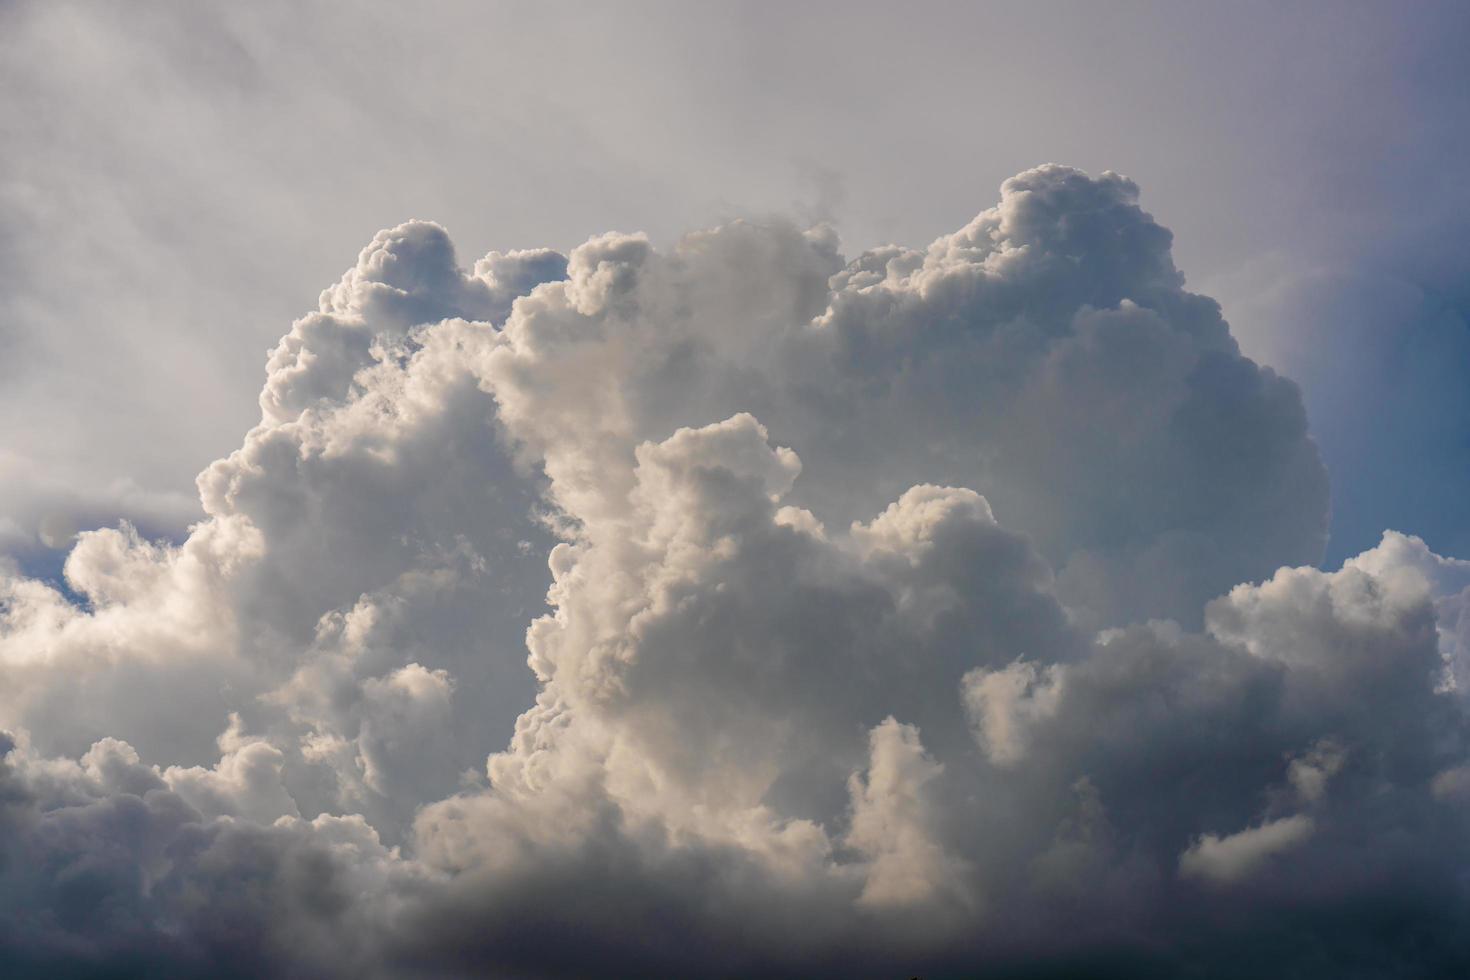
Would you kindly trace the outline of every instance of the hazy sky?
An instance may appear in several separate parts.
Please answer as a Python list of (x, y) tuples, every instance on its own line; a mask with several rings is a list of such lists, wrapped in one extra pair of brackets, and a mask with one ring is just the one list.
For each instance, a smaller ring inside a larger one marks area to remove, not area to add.
[(8, 976), (853, 976), (1408, 976), (1470, 973), (1470, 282), (1470, 13), (1458, 4), (554, 4), (0, 1), (0, 581), (0, 972)]
[[(251, 423), (263, 352), (373, 231), (416, 216), (445, 223), (465, 256), (536, 243), (564, 249), (603, 230), (646, 230), (658, 243), (733, 216), (778, 213), (833, 222), (850, 251), (890, 241), (919, 247), (987, 204), (1005, 176), (1046, 161), (1124, 173), (1144, 187), (1143, 205), (1176, 234), (1175, 254), (1192, 287), (1220, 300), (1246, 351), (1301, 379), (1331, 468), (1372, 486), (1338, 494), (1336, 560), (1372, 542), (1384, 524), (1422, 533), (1446, 550), (1470, 546), (1457, 503), (1470, 488), (1463, 452), (1470, 425), (1463, 389), (1467, 197), (1459, 163), (1470, 149), (1462, 6), (1415, 4), (1410, 13), (1382, 4), (973, 4), (939, 5), (634, 4), (80, 3), (1, 4), (0, 320), (7, 346), (0, 443), (5, 513), (24, 537), (51, 513), (80, 528), (126, 515), (175, 534), (192, 515), (192, 476)], [(1390, 478), (1361, 457), (1365, 447), (1393, 450), (1393, 473), (1424, 470), (1428, 480)]]

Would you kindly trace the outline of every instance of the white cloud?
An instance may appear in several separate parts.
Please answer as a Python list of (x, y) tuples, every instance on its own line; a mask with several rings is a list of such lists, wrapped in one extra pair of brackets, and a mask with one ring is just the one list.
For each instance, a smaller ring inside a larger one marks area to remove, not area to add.
[(980, 744), (992, 762), (1001, 765), (1013, 765), (1023, 760), (1029, 728), (1055, 713), (1060, 703), (1065, 674), (1059, 664), (1040, 669), (1034, 664), (1018, 660), (1003, 668), (992, 672), (979, 667), (967, 673), (962, 680), (962, 694), (967, 710), (976, 726)]
[(1203, 835), (1180, 856), (1180, 873), (1186, 876), (1201, 877), (1220, 884), (1230, 884), (1254, 873), (1268, 861), (1301, 845), (1312, 835), (1314, 824), (1309, 816), (1293, 815), (1223, 837), (1211, 834)]
[(863, 853), (869, 862), (858, 904), (875, 908), (928, 903), (944, 889), (962, 888), (966, 869), (933, 839), (933, 803), (925, 788), (942, 773), (944, 767), (925, 755), (918, 730), (888, 718), (870, 732), (870, 762), (866, 775), (854, 774), (848, 782), (854, 811), (846, 842)]
[[(463, 271), (442, 228), (416, 221), (382, 232), (271, 354), (258, 425), (198, 478), (204, 518), (176, 545), (128, 528), (82, 532), (66, 563), (67, 591), (5, 571), (0, 626), (10, 856), (0, 879), (8, 919), (51, 923), (23, 951), (40, 969), (126, 953), (162, 970), (202, 972), (248, 936), (246, 973), (865, 974), (972, 964), (1068, 969), (1096, 954), (1213, 959), (1231, 940), (1210, 927), (1225, 891), (1183, 888), (1179, 875), (1246, 885), (1329, 938), (1360, 927), (1354, 909), (1391, 906), (1381, 937), (1458, 887), (1458, 776), (1470, 752), (1462, 698), (1452, 683), (1463, 565), (1397, 535), (1334, 573), (1313, 568), (1325, 530), (1326, 484), (1292, 384), (1240, 357), (1215, 304), (1184, 290), (1163, 229), (1138, 207), (1132, 182), (1049, 165), (1007, 181), (999, 205), (921, 251), (888, 246), (845, 260), (831, 231), (737, 221), (659, 250), (645, 235), (602, 235), (570, 253), (499, 252)], [(1452, 955), (1454, 927), (1429, 925), (1425, 962)], [(1289, 858), (1311, 886), (1263, 872)]]

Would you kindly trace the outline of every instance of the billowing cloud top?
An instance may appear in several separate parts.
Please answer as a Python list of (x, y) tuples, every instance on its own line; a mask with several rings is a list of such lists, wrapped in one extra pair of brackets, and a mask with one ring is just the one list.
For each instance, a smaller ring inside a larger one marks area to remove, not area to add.
[(999, 204), (923, 250), (884, 246), (847, 261), (830, 229), (735, 222), (658, 250), (642, 235), (603, 235), (573, 250), (494, 253), (463, 270), (442, 227), (415, 221), (381, 233), (270, 354), (258, 426), (198, 478), (205, 518), (175, 547), (123, 527), (83, 532), (66, 562), (64, 589), (8, 571), (0, 580), (0, 950), (13, 975), (459, 976), (728, 976), (1418, 974), (1466, 964), (1469, 770), (1463, 689), (1470, 680), (1469, 567), (1396, 533), (1335, 572), (1318, 571), (1328, 508), (1326, 480), (1294, 384), (1241, 356), (1214, 301), (1185, 291), (1166, 230), (1140, 209), (1132, 182), (1048, 165), (1006, 181)]

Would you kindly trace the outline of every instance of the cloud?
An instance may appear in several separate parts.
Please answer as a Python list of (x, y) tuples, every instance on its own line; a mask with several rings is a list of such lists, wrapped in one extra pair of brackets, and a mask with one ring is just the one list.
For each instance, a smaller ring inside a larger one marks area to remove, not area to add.
[(977, 668), (967, 673), (962, 680), (962, 693), (967, 708), (977, 727), (977, 736), (986, 755), (996, 764), (1007, 765), (1020, 761), (1024, 757), (1028, 731), (1031, 726), (1055, 713), (1060, 702), (1064, 675), (1060, 666), (1052, 665), (1040, 670), (1034, 663), (1018, 660), (1001, 670), (993, 671)]
[(82, 532), (53, 585), (6, 568), (0, 581), (5, 854), (0, 870), (0, 946), (23, 971), (53, 975), (115, 967), (187, 975), (772, 975), (1324, 973), (1370, 961), (1421, 974), (1466, 963), (1464, 629), (1465, 565), (1396, 533), (1336, 571), (1321, 570), (1327, 487), (1295, 385), (1241, 356), (1214, 302), (1185, 290), (1165, 230), (1140, 208), (1132, 181), (1048, 165), (1007, 180), (998, 205), (922, 250), (888, 246), (847, 259), (830, 229), (735, 221), (659, 250), (643, 235), (604, 234), (570, 252), (498, 252), (464, 270), (443, 228), (415, 221), (382, 232), (270, 354), (258, 425), (198, 478), (203, 517), (180, 542), (154, 541), (130, 526)]
[(1205, 878), (1221, 884), (1229, 884), (1250, 874), (1271, 858), (1300, 845), (1310, 837), (1314, 829), (1312, 818), (1302, 815), (1293, 815), (1223, 837), (1207, 834), (1190, 846), (1180, 857), (1180, 871), (1183, 875)]
[[(7, 737), (0, 766), (2, 845), (0, 951), (12, 976), (185, 975), (237, 976), (334, 974), (355, 968), (374, 971), (373, 912), (401, 870), (360, 817), (319, 816), (309, 823), (293, 817), (262, 825), (224, 816), (208, 820), (154, 768), (140, 764), (130, 745), (112, 740), (97, 744), (79, 764), (35, 757), (24, 744)], [(207, 774), (232, 782), (233, 773)]]
[(856, 773), (848, 784), (852, 799), (851, 826), (845, 842), (863, 855), (869, 865), (857, 905), (878, 908), (931, 904), (941, 889), (962, 889), (966, 868), (935, 841), (929, 826), (933, 819), (927, 785), (942, 774), (943, 766), (926, 756), (917, 729), (888, 718), (870, 733), (871, 760), (866, 779)]

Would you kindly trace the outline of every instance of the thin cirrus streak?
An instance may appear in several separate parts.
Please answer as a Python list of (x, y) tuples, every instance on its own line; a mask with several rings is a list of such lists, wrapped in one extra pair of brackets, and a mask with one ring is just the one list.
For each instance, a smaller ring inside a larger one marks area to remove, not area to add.
[(441, 227), (415, 221), (381, 233), (270, 354), (259, 424), (197, 480), (205, 517), (176, 548), (123, 527), (82, 533), (64, 567), (70, 595), (11, 570), (1, 581), (0, 947), (13, 975), (459, 976), (1341, 975), (1356, 968), (1425, 975), (1470, 963), (1464, 888), (1470, 772), (1466, 743), (1464, 606), (1470, 567), (1395, 532), (1333, 572), (1321, 571), (1328, 487), (1295, 384), (1242, 357), (1214, 301), (1185, 290), (1165, 230), (1140, 208), (1132, 181), (1047, 165), (1007, 180), (999, 204), (921, 251), (891, 245), (845, 259), (830, 228), (739, 222), (690, 235), (662, 253), (641, 235), (602, 235), (573, 250), (494, 253), (462, 270)]

